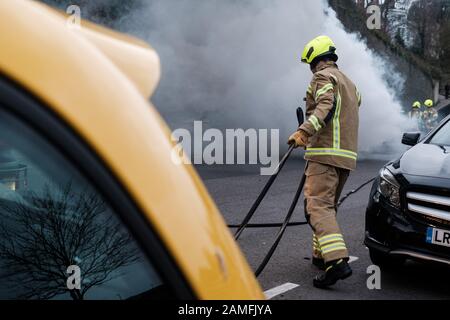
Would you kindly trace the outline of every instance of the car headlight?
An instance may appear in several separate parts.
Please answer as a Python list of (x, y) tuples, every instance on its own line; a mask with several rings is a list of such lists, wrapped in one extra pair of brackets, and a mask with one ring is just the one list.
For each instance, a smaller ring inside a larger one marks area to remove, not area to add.
[(400, 209), (400, 185), (391, 172), (387, 168), (383, 168), (380, 172), (380, 182), (378, 188), (378, 192), (382, 195), (395, 207)]

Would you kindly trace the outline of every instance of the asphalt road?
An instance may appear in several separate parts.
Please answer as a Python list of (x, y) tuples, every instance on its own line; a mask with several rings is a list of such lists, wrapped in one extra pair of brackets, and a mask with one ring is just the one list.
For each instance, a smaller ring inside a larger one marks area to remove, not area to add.
[[(344, 281), (338, 282), (332, 289), (320, 290), (313, 287), (312, 280), (318, 271), (310, 264), (312, 234), (308, 226), (289, 227), (277, 250), (264, 271), (258, 278), (265, 291), (275, 288), (274, 299), (331, 299), (335, 300), (354, 299), (450, 299), (450, 267), (409, 261), (400, 269), (393, 271), (381, 270), (381, 289), (368, 289), (367, 283), (369, 276), (367, 268), (372, 265), (368, 251), (363, 243), (364, 233), (364, 215), (370, 189), (370, 185), (351, 197), (342, 205), (338, 214), (338, 219), (351, 255), (358, 259), (351, 263), (353, 270), (353, 276)], [(269, 177), (259, 176), (259, 168), (255, 166), (199, 166), (197, 169), (228, 224), (239, 224), (263, 187)], [(288, 162), (255, 215), (253, 223), (282, 222), (294, 195), (303, 171), (304, 161), (298, 157)], [(268, 229), (248, 229), (242, 234), (239, 243), (251, 266), (256, 269), (270, 247), (277, 232), (277, 227)], [(357, 187), (377, 174), (385, 161), (363, 161), (358, 164), (358, 169), (352, 173), (345, 187), (343, 194)], [(301, 199), (294, 213), (292, 221), (304, 221), (303, 208), (303, 199)]]

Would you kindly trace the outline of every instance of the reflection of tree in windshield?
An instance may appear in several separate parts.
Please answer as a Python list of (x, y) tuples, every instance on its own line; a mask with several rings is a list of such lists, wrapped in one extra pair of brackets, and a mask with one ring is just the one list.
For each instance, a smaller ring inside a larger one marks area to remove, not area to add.
[[(119, 269), (130, 265), (139, 260), (137, 248), (132, 245), (132, 239), (112, 216), (103, 200), (93, 192), (86, 191), (75, 193), (71, 184), (67, 184), (62, 190), (46, 185), (41, 194), (31, 193), (27, 196), (27, 201), (12, 201), (0, 200), (0, 216), (2, 220), (0, 227), (0, 279), (7, 281), (15, 292), (20, 292), (15, 296), (20, 299), (49, 299), (68, 292), (73, 300), (82, 300), (89, 290), (121, 275)], [(68, 290), (66, 282), (68, 278), (67, 269), (69, 265), (78, 265), (81, 270), (81, 289)]]

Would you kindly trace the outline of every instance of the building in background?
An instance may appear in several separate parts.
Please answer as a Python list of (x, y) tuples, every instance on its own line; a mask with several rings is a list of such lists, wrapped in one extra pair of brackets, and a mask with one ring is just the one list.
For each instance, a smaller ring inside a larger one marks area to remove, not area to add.
[(405, 46), (409, 48), (413, 45), (414, 39), (414, 35), (412, 26), (408, 16), (410, 9), (415, 0), (397, 0), (393, 2), (393, 6), (387, 10), (387, 20), (386, 31), (391, 38), (392, 39), (403, 44)]
[(382, 15), (385, 20), (383, 23), (383, 28), (392, 40), (409, 48), (413, 45), (414, 39), (414, 34), (411, 22), (408, 18), (409, 11), (412, 5), (416, 0), (355, 0), (357, 5), (362, 8), (366, 8), (371, 5), (379, 5), (382, 9)]
[(23, 191), (27, 189), (27, 166), (15, 160), (2, 158), (0, 161), (0, 187), (6, 188), (7, 190), (14, 191)]
[(360, 6), (366, 7), (370, 5), (383, 5), (385, 2), (385, 0), (355, 0), (356, 3)]

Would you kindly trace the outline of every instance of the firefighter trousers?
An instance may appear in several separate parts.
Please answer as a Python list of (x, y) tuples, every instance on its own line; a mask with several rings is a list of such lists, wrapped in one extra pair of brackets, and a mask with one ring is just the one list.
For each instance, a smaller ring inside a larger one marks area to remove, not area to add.
[(317, 162), (309, 161), (306, 171), (306, 177), (304, 193), (305, 201), (305, 215), (313, 231), (313, 257), (318, 258), (322, 258), (327, 262), (348, 257), (348, 251), (343, 236), (336, 219), (337, 203), (346, 181), (349, 175), (350, 171), (329, 165), (323, 164)]

